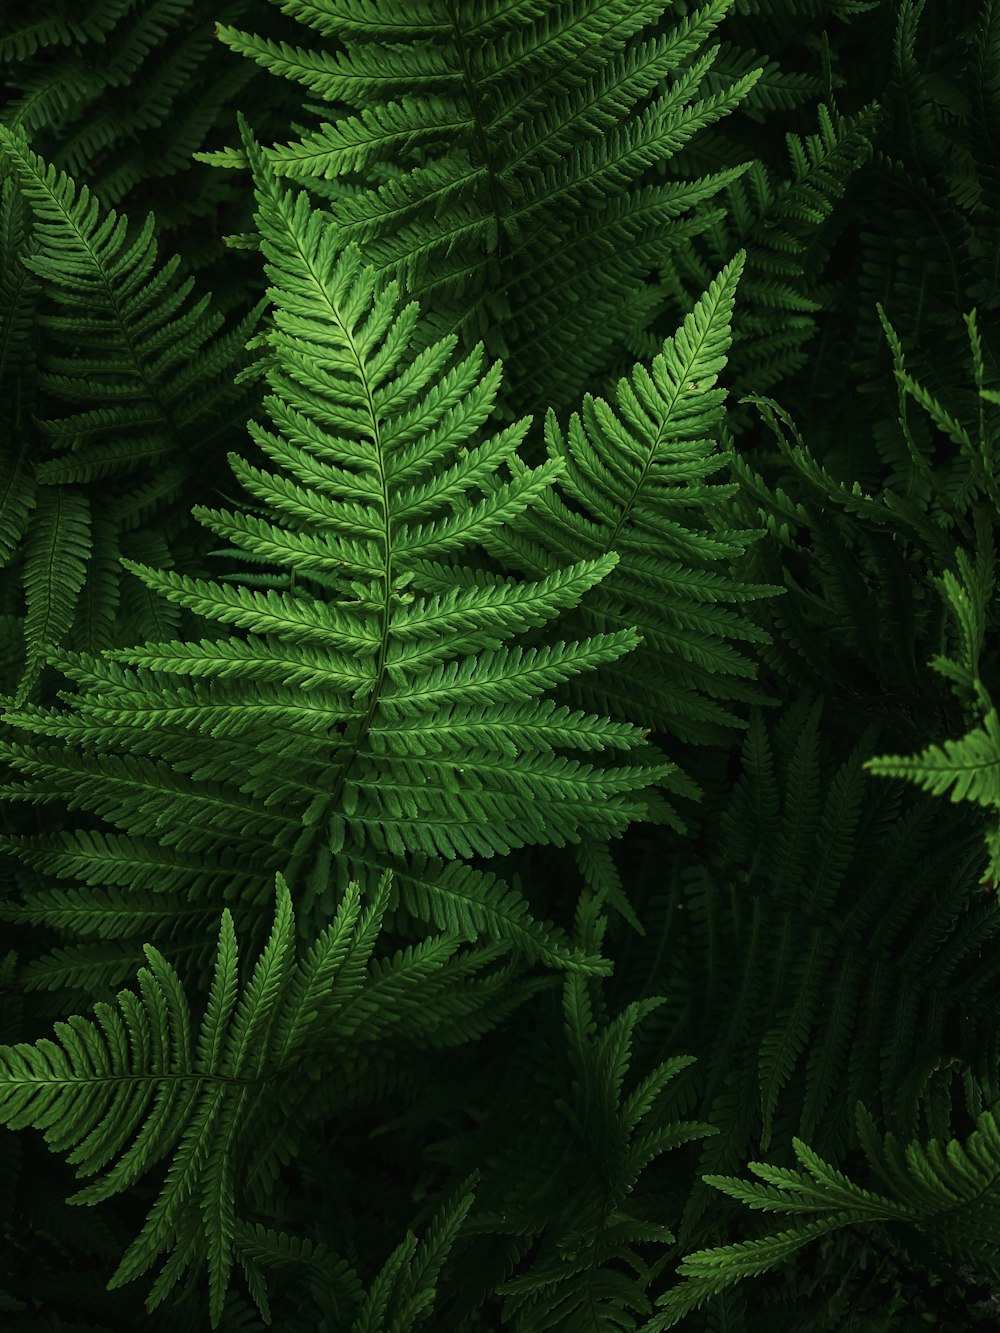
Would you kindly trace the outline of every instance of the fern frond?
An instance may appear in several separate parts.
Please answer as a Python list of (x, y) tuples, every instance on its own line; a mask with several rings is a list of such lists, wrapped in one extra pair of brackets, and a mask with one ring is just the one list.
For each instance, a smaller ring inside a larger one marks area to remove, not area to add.
[[(522, 407), (548, 402), (560, 408), (578, 396), (595, 370), (612, 357), (657, 302), (643, 280), (672, 238), (684, 234), (683, 214), (740, 175), (739, 167), (693, 182), (645, 183), (648, 170), (746, 100), (761, 72), (756, 68), (704, 87), (716, 50), (703, 45), (728, 12), (732, 0), (711, 0), (664, 30), (665, 1), (592, 0), (572, 10), (549, 1), (492, 12), (475, 3), (413, 5), (396, 0), (378, 7), (295, 4), (285, 10), (324, 37), (337, 37), (336, 50), (293, 45), (221, 24), (217, 34), (228, 47), (331, 104), (346, 106), (295, 141), (263, 150), (275, 171), (328, 192), (338, 247), (357, 241), (379, 273), (396, 275), (433, 315), (435, 332), (460, 331), (469, 344), (488, 335), (510, 361), (508, 391)], [(197, 156), (218, 166), (244, 165), (246, 154), (231, 149)]]
[(564, 431), (551, 411), (545, 421), (548, 456), (565, 464), (554, 495), (486, 542), (489, 553), (536, 576), (570, 557), (603, 558), (616, 551), (618, 563), (577, 613), (582, 629), (621, 632), (634, 625), (644, 642), (629, 658), (570, 688), (574, 703), (617, 717), (641, 719), (645, 725), (692, 742), (717, 741), (743, 721), (726, 701), (756, 702), (764, 697), (749, 683), (757, 670), (740, 645), (767, 642), (767, 636), (746, 615), (726, 605), (774, 595), (778, 587), (752, 584), (729, 571), (758, 535), (735, 527), (726, 508), (733, 484), (710, 484), (708, 478), (725, 465), (727, 456), (715, 449), (726, 391), (714, 387), (726, 362), (735, 293), (744, 261), (741, 254), (719, 274), (649, 366), (639, 364), (616, 387), (617, 408), (588, 394)]
[[(808, 1136), (821, 1152), (839, 1153), (852, 1143), (852, 1109), (858, 1098), (877, 1105), (909, 1133), (919, 1133), (926, 1083), (940, 1093), (942, 1078), (910, 1080), (926, 1053), (940, 1049), (958, 1029), (976, 1079), (991, 1080), (991, 1034), (999, 1012), (989, 997), (996, 970), (980, 976), (997, 930), (995, 908), (974, 887), (980, 859), (978, 831), (965, 820), (934, 821), (932, 798), (920, 794), (906, 803), (897, 787), (872, 787), (865, 770), (880, 729), (875, 723), (838, 743), (833, 702), (804, 697), (766, 725), (756, 712), (744, 742), (741, 770), (731, 788), (714, 795), (706, 843), (693, 862), (664, 873), (662, 850), (651, 836), (644, 862), (649, 888), (631, 893), (647, 937), (628, 936), (618, 969), (622, 999), (642, 996), (661, 974), (672, 978), (672, 1011), (656, 1034), (662, 1041), (695, 1025), (701, 1058), (692, 1074), (696, 1113), (723, 1131), (702, 1146), (699, 1174), (732, 1172), (763, 1145), (776, 1154), (790, 1152), (792, 1136)], [(677, 1234), (688, 1248), (717, 1237), (727, 1220), (711, 1191), (694, 1184)]]
[[(138, 534), (125, 535), (136, 520), (153, 517), (170, 527), (205, 462), (205, 445), (232, 424), (246, 397), (228, 381), (261, 310), (253, 311), (236, 329), (218, 337), (223, 316), (208, 313), (209, 297), (188, 305), (193, 280), (177, 281), (178, 256), (159, 265), (153, 215), (135, 233), (125, 217), (103, 212), (92, 194), (32, 151), (22, 135), (0, 125), (0, 157), (10, 173), (4, 184), (4, 236), (8, 249), (4, 283), (11, 302), (2, 341), (13, 349), (23, 344), (23, 303), (41, 293), (39, 369), (11, 399), (16, 418), (26, 418), (28, 384), (35, 396), (30, 419), (11, 419), (16, 443), (0, 465), (0, 557), (9, 562), (17, 549), (26, 601), (26, 661), (16, 695), (18, 704), (31, 696), (51, 653), (63, 643), (91, 649), (128, 638), (147, 618), (120, 599), (120, 554), (149, 543)], [(9, 253), (18, 242), (18, 224), (11, 209), (23, 199), (34, 218), (30, 242)], [(162, 537), (153, 537), (154, 549), (166, 549)], [(68, 346), (68, 355), (57, 354), (52, 344)], [(25, 519), (34, 508), (34, 521), (25, 533)]]
[[(447, 1157), (456, 1170), (467, 1160), (485, 1161), (479, 1207), (468, 1219), (473, 1236), (537, 1238), (537, 1250), (496, 1289), (504, 1298), (500, 1322), (538, 1329), (585, 1325), (607, 1330), (629, 1327), (651, 1310), (646, 1291), (665, 1260), (648, 1261), (647, 1247), (667, 1247), (674, 1241), (662, 1204), (641, 1179), (665, 1153), (714, 1132), (710, 1125), (671, 1115), (672, 1085), (693, 1062), (689, 1056), (663, 1060), (628, 1082), (637, 1029), (663, 1002), (662, 997), (644, 997), (610, 1018), (594, 979), (572, 974), (563, 979), (561, 1012), (553, 1003), (533, 1040), (519, 1043), (517, 1075), (491, 1099), (480, 1126), (447, 1144)], [(606, 922), (595, 899), (583, 896), (577, 909), (576, 928), (583, 949), (598, 951)], [(528, 1118), (527, 1105), (547, 1109)]]
[(999, 1272), (992, 1243), (1000, 1201), (996, 1183), (1000, 1166), (1000, 1132), (994, 1112), (986, 1111), (976, 1118), (976, 1128), (966, 1141), (910, 1143), (905, 1151), (891, 1132), (880, 1140), (873, 1118), (861, 1102), (856, 1111), (859, 1135), (870, 1167), (885, 1193), (863, 1188), (797, 1138), (792, 1143), (801, 1169), (777, 1168), (757, 1161), (748, 1164), (764, 1185), (727, 1177), (705, 1176), (706, 1183), (751, 1207), (762, 1211), (819, 1216), (786, 1231), (743, 1243), (712, 1248), (688, 1255), (677, 1271), (688, 1280), (658, 1299), (667, 1312), (642, 1327), (650, 1333), (673, 1327), (685, 1313), (728, 1285), (764, 1272), (825, 1233), (845, 1227), (867, 1228), (885, 1219), (911, 1228), (948, 1264), (960, 1262), (980, 1278), (995, 1283)]
[[(165, 1180), (138, 1236), (127, 1249), (108, 1286), (115, 1288), (146, 1272), (162, 1252), (171, 1256), (155, 1286), (148, 1308), (157, 1306), (190, 1266), (207, 1257), (211, 1326), (219, 1327), (233, 1259), (240, 1159), (254, 1141), (247, 1128), (288, 1079), (305, 1077), (305, 1063), (318, 1059), (316, 1037), (329, 1031), (335, 1014), (364, 998), (364, 1011), (375, 1017), (386, 1002), (378, 995), (381, 979), (396, 975), (401, 999), (420, 981), (405, 976), (404, 958), (384, 963), (365, 988), (364, 968), (388, 899), (389, 877), (384, 877), (370, 911), (359, 915), (357, 886), (353, 885), (338, 916), (300, 962), (294, 958), (294, 916), (288, 888), (279, 873), (274, 928), (246, 986), (238, 983), (236, 937), (230, 911), (223, 912), (210, 991), (197, 1034), (176, 972), (158, 950), (146, 945), (147, 966), (138, 973), (140, 992), (120, 991), (115, 1005), (99, 1001), (93, 1021), (78, 1015), (55, 1025), (56, 1039), (0, 1047), (0, 1117), (10, 1129), (41, 1128), (50, 1151), (66, 1156), (80, 1177), (99, 1176), (69, 1198), (71, 1203), (90, 1204), (124, 1191), (163, 1160), (169, 1162)], [(444, 1217), (398, 1296), (402, 1310), (424, 1308), (453, 1233), (473, 1198), (467, 1193)], [(341, 1026), (341, 1043), (362, 1025), (360, 1014)], [(441, 963), (430, 958), (429, 977)]]
[[(830, 292), (817, 290), (821, 259), (816, 236), (823, 235), (824, 252), (832, 243), (827, 222), (854, 175), (870, 155), (879, 111), (874, 103), (847, 117), (822, 103), (818, 107), (818, 133), (786, 136), (791, 176), (780, 180), (758, 160), (737, 178), (724, 184), (722, 199), (727, 207), (714, 213), (703, 233), (681, 242), (661, 269), (661, 280), (687, 304), (693, 291), (703, 288), (710, 276), (739, 251), (746, 257), (740, 297), (733, 321), (733, 336), (741, 354), (732, 374), (735, 391), (761, 393), (803, 367), (809, 354), (806, 347), (817, 331), (816, 315), (830, 299)], [(737, 412), (735, 422), (742, 427), (745, 419)], [(699, 202), (698, 212), (706, 212), (709, 205)]]
[[(952, 614), (958, 633), (958, 651), (954, 657), (938, 654), (929, 665), (949, 681), (966, 706), (966, 717), (977, 716), (979, 721), (959, 739), (927, 746), (922, 752), (910, 756), (886, 755), (871, 759), (866, 766), (874, 775), (910, 780), (935, 796), (947, 795), (953, 803), (970, 802), (1000, 815), (1000, 722), (991, 694), (981, 679), (981, 662), (996, 582), (996, 564), (992, 520), (988, 508), (980, 504), (974, 514), (975, 560), (959, 547), (956, 552), (957, 573), (948, 569), (936, 582)], [(987, 833), (988, 863), (982, 881), (995, 885), (1000, 878), (998, 819), (993, 820)]]
[[(408, 866), (496, 855), (533, 842), (575, 843), (585, 836), (613, 836), (648, 811), (653, 789), (675, 771), (644, 743), (639, 728), (555, 704), (539, 696), (582, 673), (620, 658), (638, 639), (632, 628), (525, 647), (509, 641), (575, 606), (613, 567), (618, 556), (606, 552), (530, 582), (496, 579), (468, 582), (455, 559), (538, 503), (564, 465), (555, 457), (530, 473), (517, 467), (515, 450), (530, 424), (524, 420), (474, 444), (500, 384), (498, 368), (483, 373), (481, 348), (445, 371), (454, 337), (416, 354), (407, 350), (416, 312), (397, 313), (395, 286), (380, 290), (354, 247), (340, 254), (327, 219), (281, 189), (247, 133), (275, 314), (267, 406), (281, 435), (253, 432), (267, 454), (292, 461), (302, 485), (234, 458), (234, 471), (265, 503), (273, 532), (312, 535), (339, 565), (340, 574), (313, 596), (306, 574), (295, 591), (259, 590), (123, 561), (145, 586), (199, 616), (249, 630), (246, 640), (134, 650), (176, 676), (201, 673), (210, 657), (227, 678), (212, 685), (163, 683), (158, 671), (85, 656), (60, 660), (80, 687), (62, 710), (21, 709), (7, 720), (82, 750), (81, 756), (9, 746), (4, 753), (31, 778), (23, 792), (55, 794), (74, 782), (72, 801), (111, 819), (129, 836), (154, 837), (184, 852), (200, 849), (216, 866), (224, 839), (252, 839), (263, 848), (267, 868), (341, 856), (350, 875), (354, 856), (397, 868), (405, 885)], [(440, 877), (418, 873), (427, 893), (444, 894), (437, 919), (463, 922), (465, 931), (503, 927), (538, 956), (567, 961), (574, 956), (553, 928), (529, 922), (509, 889), (496, 887), (475, 906)], [(308, 690), (276, 683), (278, 655), (311, 673)], [(268, 559), (294, 568), (299, 558), (268, 543)], [(195, 513), (232, 529), (241, 515)], [(492, 484), (506, 459), (513, 479)], [(616, 765), (602, 759), (610, 747), (625, 753)], [(594, 760), (577, 759), (565, 750), (596, 753)], [(82, 757), (102, 753), (99, 771)]]
[[(81, 186), (32, 151), (23, 138), (0, 125), (0, 149), (13, 168), (35, 214), (36, 252), (23, 260), (67, 313), (45, 316), (44, 325), (74, 349), (71, 356), (56, 360), (44, 383), (65, 401), (114, 403), (43, 424), (42, 429), (58, 450), (84, 451), (75, 473), (60, 480), (84, 480), (121, 470), (133, 456), (154, 462), (173, 450), (190, 448), (185, 432), (206, 430), (210, 419), (198, 391), (204, 386), (213, 405), (220, 399), (236, 399), (231, 389), (220, 394), (216, 376), (192, 375), (191, 363), (217, 352), (212, 343), (224, 320), (220, 314), (208, 314), (209, 296), (184, 309), (194, 282), (173, 280), (180, 261), (176, 256), (157, 270), (154, 219), (150, 214), (137, 234), (129, 235), (128, 220), (111, 211), (104, 216), (87, 186)], [(245, 340), (255, 318), (246, 322), (240, 336)], [(99, 446), (89, 443), (95, 435), (106, 437)]]
[(244, 1269), (249, 1287), (266, 1323), (271, 1323), (270, 1305), (262, 1266), (298, 1273), (308, 1283), (325, 1308), (332, 1308), (335, 1315), (343, 1320), (349, 1307), (360, 1305), (364, 1295), (364, 1287), (358, 1275), (345, 1260), (331, 1255), (324, 1243), (314, 1243), (307, 1238), (273, 1230), (258, 1223), (250, 1225), (238, 1222), (234, 1234), (234, 1252)]
[(438, 1275), (474, 1199), (473, 1193), (465, 1192), (445, 1203), (421, 1243), (412, 1231), (388, 1258), (372, 1284), (351, 1327), (351, 1333), (407, 1333), (426, 1318), (434, 1302)]
[(24, 577), (26, 609), (24, 631), (27, 659), (14, 704), (23, 702), (32, 689), (52, 648), (57, 647), (73, 623), (77, 598), (85, 580), (87, 560), (91, 553), (89, 505), (85, 496), (72, 488), (41, 488), (35, 517), (26, 543)]

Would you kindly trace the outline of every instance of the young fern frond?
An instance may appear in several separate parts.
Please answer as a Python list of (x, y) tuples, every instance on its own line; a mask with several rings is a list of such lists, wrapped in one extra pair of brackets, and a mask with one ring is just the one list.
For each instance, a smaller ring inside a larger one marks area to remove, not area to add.
[(21, 262), (43, 281), (50, 296), (66, 313), (45, 315), (42, 324), (71, 349), (69, 356), (51, 356), (40, 384), (65, 402), (102, 405), (40, 424), (54, 451), (70, 456), (48, 462), (38, 478), (45, 484), (88, 482), (128, 473), (138, 460), (156, 464), (204, 443), (214, 415), (238, 412), (243, 405), (226, 373), (261, 312), (264, 302), (226, 338), (217, 339), (223, 315), (209, 312), (211, 298), (206, 295), (185, 310), (194, 280), (175, 281), (179, 257), (157, 265), (154, 217), (149, 215), (138, 232), (130, 234), (127, 217), (103, 211), (87, 186), (79, 186), (32, 151), (22, 136), (0, 125), (0, 148), (33, 210), (35, 250)]
[[(961, 486), (945, 486), (936, 470), (934, 479), (935, 505), (930, 514), (944, 530), (954, 529), (951, 539), (955, 566), (932, 578), (955, 624), (957, 644), (953, 657), (940, 651), (928, 662), (931, 668), (950, 682), (970, 729), (959, 739), (946, 739), (910, 756), (882, 755), (866, 764), (874, 775), (908, 780), (937, 796), (948, 795), (952, 802), (970, 801), (994, 813), (986, 837), (988, 862), (981, 881), (994, 889), (1000, 882), (1000, 723), (990, 686), (982, 679), (998, 625), (994, 607), (996, 584), (995, 526), (999, 497), (1000, 439), (995, 412), (997, 395), (983, 387), (984, 364), (975, 311), (965, 316), (979, 403), (975, 421), (963, 421), (906, 371), (898, 341), (894, 338), (895, 372), (903, 406), (904, 396), (916, 402), (950, 444), (955, 455), (945, 479), (961, 478)], [(916, 446), (903, 410), (899, 419), (911, 453), (913, 470), (919, 474), (928, 466)], [(963, 536), (969, 541), (974, 553), (952, 544)], [(895, 333), (884, 319), (888, 335)]]
[[(628, 1327), (624, 1320), (652, 1312), (646, 1290), (665, 1260), (649, 1265), (636, 1247), (671, 1246), (677, 1238), (640, 1198), (631, 1198), (643, 1171), (665, 1152), (717, 1132), (710, 1124), (672, 1118), (661, 1096), (671, 1081), (693, 1062), (693, 1057), (676, 1057), (656, 1064), (625, 1097), (622, 1086), (631, 1061), (633, 1036), (638, 1022), (664, 1002), (660, 996), (633, 1003), (600, 1031), (589, 1008), (585, 979), (577, 975), (565, 979), (564, 1006), (567, 1043), (575, 1074), (568, 1098), (557, 1098), (556, 1109), (565, 1120), (571, 1147), (591, 1164), (588, 1180), (574, 1180), (575, 1187), (547, 1228), (538, 1252), (521, 1273), (496, 1289), (504, 1297), (503, 1322), (533, 1328), (585, 1326), (610, 1330)], [(627, 1276), (611, 1264), (625, 1262), (633, 1273)]]
[[(821, 259), (830, 246), (826, 224), (852, 177), (870, 154), (877, 121), (878, 105), (870, 105), (847, 117), (821, 103), (818, 109), (819, 131), (806, 136), (787, 134), (791, 175), (778, 181), (759, 160), (724, 188), (725, 211), (716, 210), (704, 233), (682, 241), (662, 267), (662, 280), (685, 301), (739, 248), (745, 252), (745, 272), (732, 332), (741, 354), (733, 373), (734, 391), (762, 393), (801, 370), (809, 358), (808, 344), (816, 332), (816, 317), (831, 294), (817, 290)], [(823, 251), (818, 250), (817, 235), (823, 235)]]
[(472, 1192), (463, 1192), (440, 1209), (422, 1243), (411, 1231), (389, 1257), (371, 1285), (351, 1328), (352, 1333), (408, 1333), (426, 1318), (435, 1301), (437, 1280), (442, 1266), (455, 1241), (474, 1199)]
[[(470, 1269), (495, 1262), (497, 1250), (508, 1245), (506, 1260), (516, 1257), (518, 1271), (495, 1286), (504, 1303), (497, 1316), (500, 1326), (533, 1330), (586, 1327), (610, 1331), (638, 1326), (635, 1318), (652, 1312), (647, 1290), (665, 1264), (675, 1240), (670, 1224), (677, 1199), (666, 1202), (651, 1180), (674, 1169), (673, 1151), (716, 1132), (709, 1123), (678, 1117), (679, 1083), (694, 1059), (688, 1056), (667, 1057), (633, 1071), (640, 1027), (666, 1002), (663, 996), (645, 996), (610, 1015), (599, 978), (566, 974), (559, 991), (540, 1012), (531, 1034), (518, 1035), (511, 1077), (490, 1093), (473, 1127), (452, 1134), (440, 1150), (457, 1180), (473, 1161), (482, 1169), (482, 1183), (465, 1231), (484, 1242), (468, 1256)], [(587, 953), (600, 952), (607, 921), (596, 898), (584, 891), (578, 903), (573, 931)], [(386, 1130), (399, 1133), (441, 1110), (440, 1092), (427, 1088), (425, 1104), (393, 1121)]]

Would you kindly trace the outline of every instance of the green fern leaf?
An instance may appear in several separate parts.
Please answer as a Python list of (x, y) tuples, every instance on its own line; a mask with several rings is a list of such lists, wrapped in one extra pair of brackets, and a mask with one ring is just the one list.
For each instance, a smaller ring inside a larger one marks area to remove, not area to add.
[[(816, 314), (824, 305), (817, 290), (812, 253), (817, 233), (830, 216), (852, 177), (871, 152), (879, 108), (874, 102), (848, 117), (820, 102), (818, 134), (787, 134), (791, 177), (778, 182), (759, 160), (724, 187), (725, 212), (701, 202), (697, 206), (709, 225), (681, 241), (662, 267), (666, 286), (684, 302), (738, 251), (745, 254), (746, 270), (741, 283), (741, 298), (734, 320), (734, 338), (742, 353), (732, 378), (736, 392), (763, 392), (804, 365), (809, 354), (806, 346), (817, 330)], [(767, 77), (765, 73), (749, 94), (748, 103), (756, 100)], [(696, 148), (689, 156), (692, 165), (701, 166)], [(743, 61), (731, 65), (734, 71), (743, 67)], [(735, 424), (745, 424), (738, 413)]]
[(752, 1161), (749, 1168), (767, 1184), (761, 1186), (725, 1176), (705, 1176), (707, 1183), (756, 1210), (818, 1216), (789, 1230), (742, 1243), (711, 1248), (688, 1255), (677, 1271), (688, 1280), (659, 1299), (667, 1312), (643, 1327), (651, 1333), (674, 1326), (685, 1313), (730, 1284), (767, 1271), (828, 1231), (886, 1221), (902, 1224), (923, 1235), (930, 1248), (951, 1264), (966, 1263), (986, 1281), (995, 1282), (999, 1273), (992, 1241), (1000, 1199), (996, 1186), (1000, 1164), (1000, 1134), (995, 1115), (989, 1110), (976, 1117), (976, 1128), (966, 1141), (910, 1143), (904, 1151), (892, 1132), (880, 1139), (870, 1113), (858, 1102), (857, 1119), (859, 1137), (869, 1164), (887, 1192), (880, 1193), (864, 1188), (796, 1138), (793, 1147), (801, 1169), (780, 1168)]
[(91, 553), (90, 509), (86, 498), (80, 491), (61, 487), (45, 487), (40, 491), (38, 504), (25, 550), (25, 587), (26, 613), (24, 627), (27, 660), (14, 703), (23, 703), (34, 686), (52, 649), (57, 647), (73, 623), (78, 598), (86, 576), (87, 560)]
[[(551, 411), (545, 423), (549, 458), (566, 464), (556, 487), (566, 498), (554, 495), (485, 543), (492, 555), (535, 576), (572, 557), (600, 558), (618, 552), (618, 563), (577, 613), (581, 629), (619, 630), (632, 625), (643, 635), (643, 645), (628, 658), (569, 688), (573, 701), (614, 717), (642, 719), (644, 725), (696, 742), (718, 741), (742, 720), (723, 701), (763, 698), (748, 682), (757, 669), (736, 644), (766, 642), (769, 637), (744, 615), (724, 604), (773, 595), (779, 588), (748, 583), (726, 571), (726, 562), (737, 559), (757, 535), (734, 527), (726, 505), (732, 485), (709, 485), (706, 479), (725, 464), (726, 456), (715, 451), (713, 438), (723, 419), (724, 390), (713, 387), (726, 362), (735, 294), (744, 258), (740, 254), (722, 271), (648, 367), (640, 364), (616, 388), (617, 408), (589, 394), (565, 433)], [(666, 788), (679, 794), (686, 785), (678, 774)]]
[(209, 409), (237, 405), (239, 395), (212, 373), (225, 369), (259, 317), (261, 306), (250, 315), (236, 335), (215, 339), (224, 317), (208, 313), (209, 296), (184, 309), (194, 281), (176, 282), (177, 256), (157, 269), (154, 219), (150, 214), (137, 234), (129, 236), (128, 219), (110, 212), (104, 218), (92, 193), (34, 153), (20, 135), (0, 125), (0, 153), (10, 162), (35, 216), (35, 251), (21, 262), (44, 283), (64, 313), (44, 315), (44, 326), (73, 348), (71, 357), (51, 358), (41, 383), (65, 402), (98, 402), (100, 406), (41, 424), (41, 431), (56, 449), (76, 454), (42, 478), (48, 483), (95, 479), (133, 469), (137, 461), (157, 462), (178, 449), (182, 456), (191, 449), (191, 430), (204, 448), (204, 434), (219, 433)]
[[(314, 184), (337, 203), (331, 211), (339, 248), (357, 241), (380, 274), (397, 276), (434, 316), (434, 332), (461, 331), (469, 343), (488, 336), (511, 361), (509, 389), (523, 406), (573, 401), (596, 369), (621, 350), (661, 298), (643, 279), (673, 240), (691, 228), (688, 214), (742, 174), (744, 167), (730, 167), (695, 180), (648, 184), (646, 174), (747, 98), (762, 71), (756, 67), (704, 86), (719, 47), (702, 49), (731, 6), (731, 0), (711, 0), (664, 30), (665, 0), (596, 0), (570, 8), (545, 0), (492, 12), (475, 3), (420, 5), (391, 0), (372, 13), (366, 5), (295, 3), (286, 11), (338, 46), (330, 50), (289, 44), (220, 23), (216, 33), (227, 46), (283, 79), (291, 80), (338, 110), (315, 109), (326, 118), (296, 141), (263, 151), (277, 173)], [(197, 156), (218, 166), (246, 165), (246, 154), (231, 149)]]
[[(199, 1254), (207, 1258), (212, 1328), (221, 1320), (237, 1233), (238, 1162), (254, 1140), (248, 1129), (266, 1101), (282, 1094), (282, 1080), (304, 1076), (304, 1063), (317, 1059), (316, 1037), (328, 1031), (335, 1014), (366, 994), (365, 966), (388, 898), (388, 876), (370, 910), (359, 916), (357, 885), (333, 923), (300, 962), (294, 959), (294, 920), (290, 892), (279, 874), (274, 928), (245, 988), (238, 985), (236, 935), (228, 909), (222, 915), (213, 976), (202, 1022), (194, 1035), (189, 1005), (175, 971), (158, 950), (146, 945), (147, 966), (139, 971), (140, 994), (122, 989), (114, 1004), (97, 1002), (94, 1021), (77, 1015), (55, 1025), (55, 1039), (0, 1047), (0, 1117), (10, 1129), (40, 1128), (51, 1151), (66, 1156), (80, 1177), (99, 1176), (72, 1196), (70, 1203), (90, 1204), (124, 1191), (163, 1160), (169, 1161), (166, 1177), (139, 1235), (129, 1246), (108, 1285), (118, 1287), (147, 1271), (161, 1252), (171, 1256), (154, 1289), (150, 1308), (161, 1301)], [(446, 1233), (436, 1237), (424, 1263), (411, 1274), (408, 1300), (422, 1308), (448, 1241)], [(363, 1007), (378, 1013), (378, 972), (369, 982), (377, 988)], [(472, 1199), (469, 1194), (447, 1224), (453, 1228)], [(384, 972), (399, 975), (403, 996), (412, 982), (403, 981), (398, 964)], [(352, 1028), (341, 1024), (342, 1040)]]
[[(612, 836), (656, 806), (655, 790), (675, 769), (646, 745), (639, 729), (539, 697), (562, 683), (619, 658), (638, 641), (632, 628), (524, 647), (509, 640), (575, 607), (618, 562), (610, 551), (528, 581), (464, 578), (456, 560), (539, 502), (564, 464), (553, 458), (532, 472), (517, 467), (515, 450), (530, 424), (523, 420), (474, 445), (499, 388), (499, 369), (482, 372), (481, 348), (446, 370), (454, 337), (417, 353), (407, 351), (416, 312), (397, 313), (395, 286), (379, 291), (355, 248), (340, 254), (326, 217), (281, 189), (247, 133), (275, 314), (267, 407), (281, 434), (253, 430), (264, 452), (293, 468), (302, 485), (234, 458), (234, 471), (265, 503), (273, 531), (314, 536), (340, 568), (331, 584), (303, 571), (293, 549), (294, 590), (254, 589), (122, 560), (146, 587), (199, 616), (250, 631), (247, 639), (120, 650), (155, 667), (125, 668), (111, 657), (61, 659), (80, 687), (63, 710), (21, 709), (7, 719), (32, 732), (103, 753), (99, 772), (81, 756), (9, 746), (4, 753), (51, 795), (74, 783), (73, 802), (112, 819), (129, 836), (154, 837), (184, 852), (200, 849), (218, 866), (224, 840), (257, 842), (268, 869), (285, 863), (290, 874), (338, 859), (338, 874), (391, 865), (406, 885), (408, 862), (422, 865), (423, 894), (442, 898), (431, 917), (472, 935), (484, 927), (504, 930), (539, 956), (604, 970), (596, 959), (581, 960), (552, 927), (531, 922), (510, 889), (496, 885), (473, 903), (473, 876), (446, 878), (440, 863), (508, 852), (531, 842), (577, 843), (585, 836)], [(161, 666), (173, 677), (209, 672), (227, 676), (207, 686), (164, 683)], [(242, 516), (197, 511), (230, 531)], [(609, 748), (624, 752), (619, 764), (603, 759)], [(268, 538), (268, 559), (284, 559)], [(496, 481), (505, 460), (513, 478)]]

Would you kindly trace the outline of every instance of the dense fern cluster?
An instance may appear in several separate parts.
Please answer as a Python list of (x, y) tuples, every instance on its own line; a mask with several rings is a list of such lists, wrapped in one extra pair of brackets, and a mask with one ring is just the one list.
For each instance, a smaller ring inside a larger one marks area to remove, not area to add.
[(15, 1330), (203, 1329), (362, 1333), (683, 1329), (736, 1333), (995, 1328), (1000, 1158), (1000, 681), (995, 530), (1000, 526), (1000, 4), (991, 0), (279, 0), (104, 0), (83, 7), (42, 0), (0, 14), (0, 806), (0, 1325)]

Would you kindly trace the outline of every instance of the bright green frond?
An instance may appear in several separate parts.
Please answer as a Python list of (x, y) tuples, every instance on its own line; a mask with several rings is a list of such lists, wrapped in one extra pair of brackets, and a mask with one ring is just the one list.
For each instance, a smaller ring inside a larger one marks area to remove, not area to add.
[[(290, 575), (283, 589), (198, 577), (127, 558), (121, 562), (153, 592), (199, 616), (247, 631), (246, 637), (119, 649), (112, 655), (138, 669), (82, 655), (60, 661), (79, 687), (61, 711), (30, 708), (8, 714), (12, 723), (103, 755), (100, 773), (88, 772), (73, 796), (127, 833), (206, 853), (215, 871), (227, 837), (273, 839), (267, 865), (370, 853), (405, 879), (409, 858), (460, 860), (506, 854), (531, 843), (577, 844), (585, 837), (615, 837), (635, 819), (665, 817), (655, 789), (665, 781), (689, 789), (634, 725), (543, 698), (554, 687), (623, 658), (639, 639), (630, 627), (568, 641), (553, 638), (549, 622), (578, 606), (616, 565), (617, 554), (605, 550), (544, 571), (539, 579), (471, 578), (459, 562), (546, 499), (565, 462), (553, 457), (531, 471), (515, 455), (529, 421), (485, 433), (500, 381), (499, 366), (484, 367), (481, 349), (448, 366), (454, 339), (415, 350), (415, 309), (398, 305), (395, 283), (382, 288), (354, 245), (342, 250), (327, 216), (283, 189), (246, 130), (273, 314), (265, 403), (277, 433), (255, 429), (255, 437), (283, 471), (266, 472), (234, 456), (233, 472), (262, 504), (259, 514), (199, 511), (213, 527), (240, 533), (239, 545)], [(581, 965), (554, 928), (531, 922), (506, 887), (486, 896), (476, 910), (443, 905), (429, 916), (507, 935), (538, 958)], [(37, 794), (65, 790), (82, 761), (13, 747), (8, 754)], [(319, 551), (340, 576), (327, 580), (314, 565)], [(419, 911), (435, 891), (429, 878), (411, 906)], [(714, 342), (701, 359), (718, 357)]]

